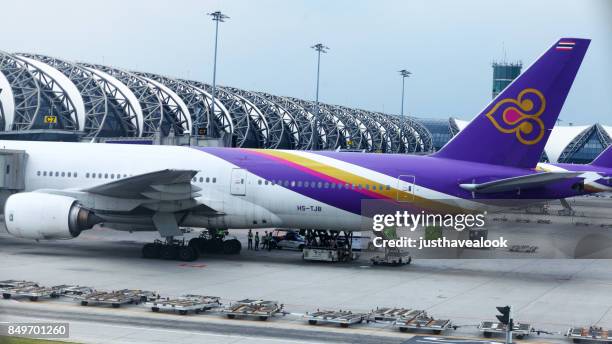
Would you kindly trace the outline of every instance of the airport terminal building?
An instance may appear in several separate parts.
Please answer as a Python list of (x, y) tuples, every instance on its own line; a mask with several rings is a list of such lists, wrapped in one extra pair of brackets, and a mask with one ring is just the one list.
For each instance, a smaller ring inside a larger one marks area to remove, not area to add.
[[(179, 79), (143, 72), (136, 72), (97, 64), (79, 63), (42, 55), (0, 53), (0, 139), (47, 140), (141, 143), (146, 144), (198, 144), (253, 148), (316, 150), (354, 150), (383, 153), (426, 154), (437, 150), (469, 123), (455, 118), (433, 119), (397, 115), (346, 107), (283, 96), (222, 86), (216, 88), (213, 99), (212, 86), (198, 81)], [(612, 142), (612, 126), (594, 124), (583, 126), (557, 126), (552, 133), (542, 160), (553, 162), (588, 163)]]

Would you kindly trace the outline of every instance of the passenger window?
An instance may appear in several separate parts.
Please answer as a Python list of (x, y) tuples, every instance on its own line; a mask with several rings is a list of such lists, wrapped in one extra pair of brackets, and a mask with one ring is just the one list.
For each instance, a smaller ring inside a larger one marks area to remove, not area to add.
[(71, 171), (70, 173), (69, 171), (67, 174), (67, 177), (71, 177), (72, 175)]
[(212, 178), (212, 182), (215, 183), (216, 183), (216, 178)]
[(105, 180), (106, 179), (108, 179), (108, 175), (106, 172), (104, 175)]
[(115, 175), (113, 174), (111, 174), (111, 179), (114, 179)]
[(324, 188), (327, 189), (329, 188), (329, 183), (327, 182), (324, 183)]
[(209, 183), (210, 181), (210, 177), (206, 177), (206, 183)]
[(41, 172), (39, 171), (37, 171), (37, 176), (40, 176), (41, 174)]
[(361, 190), (362, 188), (362, 184), (358, 184), (358, 189)]
[(43, 171), (43, 176), (46, 176), (47, 174), (47, 172), (45, 171)]
[(366, 184), (365, 187), (366, 190), (369, 190), (370, 189), (370, 185), (368, 184)]
[(307, 181), (304, 182), (304, 187), (307, 187), (305, 188), (309, 187), (309, 182)]
[(64, 177), (65, 176), (65, 172), (61, 172), (61, 177)]
[(284, 182), (284, 186), (287, 187), (289, 186), (289, 181), (285, 180)]
[(295, 183), (296, 185), (295, 181), (291, 181), (291, 187), (295, 187)]
[(268, 183), (268, 180), (265, 180), (264, 183), (266, 185), (268, 185), (269, 181)]
[(199, 177), (199, 182), (202, 183), (204, 179), (202, 178), (204, 177)]
[(101, 179), (102, 177), (102, 173), (98, 173), (98, 178)]
[(262, 185), (262, 181), (260, 180), (258, 180), (258, 185)]
[(390, 185), (386, 185), (386, 190), (390, 190)]
[(372, 185), (372, 190), (376, 191), (376, 185)]
[(303, 182), (302, 181), (298, 181), (297, 184), (298, 187), (302, 187), (303, 186)]
[(197, 178), (195, 177), (193, 177), (192, 180), (192, 182), (197, 182)]
[(317, 184), (317, 188), (322, 188), (322, 182), (318, 182)]
[(75, 171), (73, 175), (75, 179), (77, 176), (77, 172), (76, 173)]
[(336, 188), (336, 183), (331, 183), (331, 188), (334, 189)]

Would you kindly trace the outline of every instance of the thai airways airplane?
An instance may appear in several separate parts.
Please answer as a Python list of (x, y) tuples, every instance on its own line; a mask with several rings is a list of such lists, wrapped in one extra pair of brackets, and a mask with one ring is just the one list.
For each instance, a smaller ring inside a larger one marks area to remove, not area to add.
[[(282, 227), (349, 231), (360, 228), (362, 200), (398, 201), (414, 211), (436, 212), (477, 209), (489, 201), (501, 199), (517, 201), (566, 198), (586, 193), (579, 172), (536, 172), (536, 166), (590, 42), (586, 39), (565, 38), (558, 41), (495, 99), (462, 131), (437, 153), (429, 156), (390, 155), (323, 151), (299, 151), (107, 144), (0, 141), (1, 149), (25, 151), (25, 190), (7, 197), (4, 212), (7, 231), (14, 236), (35, 239), (69, 239), (96, 225), (127, 231), (148, 230), (170, 239), (183, 235), (180, 227), (217, 228), (257, 228)], [(161, 250), (175, 250), (178, 259), (193, 260), (198, 256), (191, 247), (173, 244), (169, 241)], [(142, 249), (145, 256), (159, 255), (159, 246), (148, 244)], [(229, 241), (230, 250), (240, 250), (239, 243)]]

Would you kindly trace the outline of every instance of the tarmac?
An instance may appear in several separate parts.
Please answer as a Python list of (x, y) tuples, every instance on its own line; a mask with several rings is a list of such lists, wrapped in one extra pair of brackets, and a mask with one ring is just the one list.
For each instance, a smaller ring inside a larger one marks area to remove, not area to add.
[[(348, 263), (320, 263), (303, 261), (299, 251), (243, 251), (239, 256), (203, 255), (198, 261), (189, 263), (159, 260), (145, 260), (140, 257), (141, 245), (157, 237), (156, 233), (127, 233), (108, 230), (90, 230), (73, 240), (46, 242), (37, 242), (14, 238), (3, 232), (0, 236), (0, 280), (11, 279), (33, 280), (45, 285), (74, 284), (91, 286), (101, 290), (140, 289), (156, 291), (163, 296), (177, 296), (188, 293), (219, 296), (226, 302), (247, 298), (278, 300), (290, 314), (263, 322), (251, 320), (229, 320), (215, 313), (189, 316), (153, 313), (142, 306), (130, 306), (119, 309), (104, 307), (82, 307), (71, 301), (31, 301), (0, 300), (0, 320), (10, 322), (43, 320), (70, 321), (72, 340), (85, 343), (196, 343), (327, 343), (331, 342), (400, 343), (412, 337), (386, 325), (355, 325), (348, 329), (327, 325), (308, 326), (302, 317), (304, 313), (320, 309), (340, 309), (367, 312), (377, 307), (402, 307), (425, 310), (436, 318), (449, 319), (461, 327), (445, 335), (477, 339), (480, 335), (475, 326), (481, 321), (494, 319), (496, 306), (511, 305), (516, 320), (532, 324), (537, 329), (551, 331), (553, 335), (531, 336), (529, 342), (568, 342), (562, 335), (571, 326), (612, 326), (612, 261), (608, 259), (543, 259), (533, 255), (503, 253), (503, 259), (415, 259), (411, 265), (396, 267), (372, 266), (367, 259), (372, 253), (364, 253), (359, 260)], [(533, 243), (555, 235), (557, 242), (574, 240), (577, 226), (529, 225), (517, 228), (516, 235)], [(603, 238), (612, 238), (611, 228), (593, 228)], [(234, 230), (234, 234), (246, 245), (246, 231)]]

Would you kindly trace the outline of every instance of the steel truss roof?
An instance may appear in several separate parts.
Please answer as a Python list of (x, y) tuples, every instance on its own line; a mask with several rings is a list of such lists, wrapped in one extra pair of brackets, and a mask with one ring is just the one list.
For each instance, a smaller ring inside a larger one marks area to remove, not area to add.
[(85, 137), (95, 138), (99, 136), (118, 135), (129, 137), (139, 136), (140, 131), (135, 111), (125, 96), (113, 85), (98, 76), (90, 70), (64, 60), (43, 55), (20, 54), (47, 64), (59, 71), (69, 78), (78, 89), (84, 102), (86, 113), (84, 129)]
[[(215, 138), (232, 137), (230, 145), (238, 147), (296, 149), (307, 150), (356, 149), (372, 152), (399, 153), (427, 153), (433, 149), (431, 133), (411, 117), (399, 116), (323, 103), (316, 104), (312, 101), (222, 86), (216, 88), (214, 114), (212, 103), (212, 86), (201, 82), (179, 79), (143, 72), (133, 72), (97, 64), (75, 63), (42, 55), (22, 54), (22, 56), (39, 61), (62, 73), (75, 85), (82, 98), (85, 110), (84, 138), (94, 138), (104, 136), (148, 137), (156, 135), (166, 136), (171, 133), (197, 135), (196, 128), (206, 128), (206, 136)], [(15, 101), (14, 117), (4, 113), (3, 120), (11, 121), (11, 130), (31, 129), (42, 110), (50, 104), (61, 110), (63, 128), (76, 130), (80, 127), (71, 100), (58, 82), (42, 70), (16, 55), (0, 53), (0, 71), (8, 78)]]
[(48, 128), (49, 124), (45, 125), (43, 116), (56, 116), (58, 123), (49, 123), (57, 128), (68, 130), (79, 130), (79, 124), (74, 103), (60, 82), (46, 71), (33, 64), (23, 57), (0, 52), (0, 70), (9, 81), (15, 102), (15, 109), (13, 114), (9, 114), (10, 118), (3, 118), (4, 121), (9, 121), (11, 130), (25, 130), (41, 128)]

